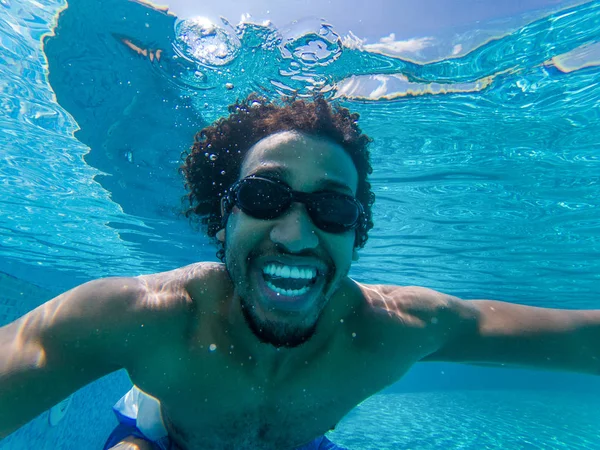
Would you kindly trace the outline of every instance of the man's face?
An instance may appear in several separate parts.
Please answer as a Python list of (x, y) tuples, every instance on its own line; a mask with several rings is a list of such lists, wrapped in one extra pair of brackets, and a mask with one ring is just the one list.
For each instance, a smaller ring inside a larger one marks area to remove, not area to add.
[[(271, 220), (256, 219), (234, 207), (228, 219), (225, 236), (226, 266), (241, 302), (242, 310), (248, 324), (256, 336), (262, 341), (277, 346), (293, 347), (305, 342), (315, 331), (321, 312), (341, 281), (347, 274), (351, 264), (355, 239), (355, 230), (335, 234), (324, 231), (315, 226), (302, 203), (294, 203), (280, 216)], [(329, 191), (355, 196), (359, 177), (352, 159), (341, 146), (326, 139), (313, 137), (296, 132), (282, 132), (264, 138), (250, 149), (241, 167), (240, 179), (254, 175), (280, 180), (293, 190), (307, 193)]]

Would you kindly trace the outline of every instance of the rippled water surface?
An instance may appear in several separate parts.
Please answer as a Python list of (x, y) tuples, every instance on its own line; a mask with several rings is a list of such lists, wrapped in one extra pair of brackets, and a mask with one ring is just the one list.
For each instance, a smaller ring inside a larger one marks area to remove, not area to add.
[[(214, 257), (215, 248), (181, 216), (182, 181), (177, 172), (181, 153), (188, 148), (196, 131), (227, 113), (227, 105), (255, 91), (273, 98), (285, 93), (309, 97), (317, 92), (359, 113), (362, 129), (372, 137), (373, 187), (377, 197), (374, 213), (375, 227), (351, 274), (360, 281), (423, 285), (467, 298), (488, 298), (566, 308), (600, 308), (600, 2), (557, 2), (549, 9), (401, 41), (392, 34), (373, 40), (337, 26), (336, 18), (303, 18), (282, 24), (245, 15), (241, 21), (200, 17), (183, 18), (136, 0), (71, 0), (68, 4), (47, 0), (0, 1), (0, 272), (59, 291), (95, 277), (155, 272)], [(388, 394), (371, 398), (352, 412), (331, 436), (334, 440), (353, 449), (382, 448), (491, 448), (598, 449), (598, 396), (584, 390), (578, 394), (549, 391), (464, 392)], [(87, 430), (98, 415), (110, 410), (69, 418), (73, 441), (105, 438), (104, 429)], [(420, 382), (463, 387), (493, 385), (493, 380), (462, 380), (464, 373), (448, 376), (434, 368)], [(0, 445), (11, 450), (36, 437), (49, 448), (58, 437), (33, 425)], [(564, 377), (564, 384), (576, 388), (579, 379)], [(78, 412), (97, 405), (78, 405)]]
[(198, 18), (183, 19), (141, 3), (110, 0), (103, 2), (74, 1), (55, 19), (61, 3), (3, 0), (0, 7), (1, 40), (0, 57), (0, 201), (3, 213), (0, 217), (1, 269), (26, 278), (45, 270), (66, 286), (91, 277), (165, 270), (200, 259), (214, 259), (213, 248), (178, 215), (183, 190), (176, 168), (196, 129), (225, 114), (227, 104), (254, 91), (268, 95), (321, 93), (360, 113), (363, 130), (372, 137), (373, 185), (377, 197), (374, 230), (352, 275), (363, 281), (423, 285), (466, 297), (486, 297), (550, 306), (597, 307), (600, 290), (600, 117), (600, 4), (593, 2), (523, 17), (496, 26), (424, 40), (410, 53), (393, 36), (376, 43), (336, 30), (335, 24), (322, 19), (298, 20), (285, 26), (246, 17), (239, 23)]

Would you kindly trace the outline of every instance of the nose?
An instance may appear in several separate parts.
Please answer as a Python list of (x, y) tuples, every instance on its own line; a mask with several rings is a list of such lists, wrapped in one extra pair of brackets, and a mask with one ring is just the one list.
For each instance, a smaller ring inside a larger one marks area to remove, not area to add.
[(316, 248), (319, 242), (319, 238), (316, 232), (315, 227), (307, 212), (305, 206), (299, 203), (294, 203), (286, 213), (277, 219), (275, 225), (271, 228), (270, 237), (273, 242), (282, 246), (291, 253), (297, 253), (304, 250)]

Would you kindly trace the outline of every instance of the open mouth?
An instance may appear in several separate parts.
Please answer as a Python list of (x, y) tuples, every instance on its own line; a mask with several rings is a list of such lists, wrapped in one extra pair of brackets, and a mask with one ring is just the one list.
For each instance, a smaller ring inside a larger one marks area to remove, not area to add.
[(307, 293), (316, 282), (318, 272), (315, 267), (305, 266), (293, 266), (277, 263), (268, 263), (262, 268), (262, 273), (266, 286), (271, 290), (280, 296), (293, 297), (301, 296)]

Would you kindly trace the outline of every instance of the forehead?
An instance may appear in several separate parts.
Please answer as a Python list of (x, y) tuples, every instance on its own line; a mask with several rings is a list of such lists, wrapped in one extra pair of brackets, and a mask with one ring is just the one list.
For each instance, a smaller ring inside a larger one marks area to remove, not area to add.
[(342, 146), (328, 139), (316, 137), (293, 131), (286, 131), (271, 135), (263, 139), (253, 146), (248, 152), (241, 167), (240, 178), (262, 172), (274, 171), (285, 174), (289, 179), (284, 180), (293, 188), (307, 190), (311, 189), (310, 185), (325, 181), (347, 186), (352, 192), (356, 192), (358, 181), (358, 176), (356, 168), (350, 156)]

